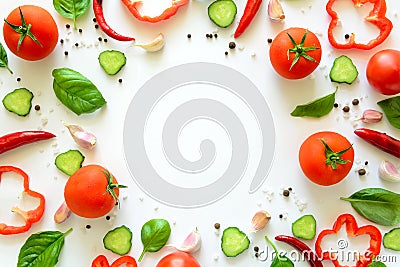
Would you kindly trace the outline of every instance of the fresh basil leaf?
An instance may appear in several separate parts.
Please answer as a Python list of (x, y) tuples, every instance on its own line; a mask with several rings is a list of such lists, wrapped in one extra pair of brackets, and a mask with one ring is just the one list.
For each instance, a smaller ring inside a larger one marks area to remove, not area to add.
[(53, 85), (53, 89), (58, 99), (67, 107), (76, 114), (79, 115), (85, 113), (91, 113), (102, 107), (106, 102), (102, 95), (95, 85), (88, 79), (78, 72), (68, 68), (62, 68), (58, 69), (54, 69), (52, 72), (52, 76), (54, 77)]
[(90, 4), (90, 0), (53, 0), (53, 5), (57, 12), (64, 17), (70, 19), (72, 19), (74, 23), (74, 27), (76, 30), (76, 19), (87, 12), (88, 9)]
[(72, 231), (71, 227), (67, 232), (63, 233), (58, 231), (46, 231), (33, 234), (29, 237), (21, 248), (18, 257), (17, 267), (53, 267), (57, 264), (60, 252), (64, 244), (64, 240), (66, 235)]
[(367, 266), (368, 267), (386, 267), (386, 265), (382, 262), (376, 261), (374, 261)]
[(400, 96), (396, 96), (396, 97), (389, 98), (378, 102), (377, 103), (382, 109), (386, 117), (391, 125), (396, 128), (400, 129)]
[(276, 255), (273, 260), (270, 266), (271, 267), (294, 267), (294, 263), (286, 256), (278, 255)]
[(291, 113), (292, 116), (299, 117), (305, 117), (303, 116), (319, 118), (326, 115), (334, 108), (336, 89), (335, 92), (323, 97), (317, 99), (313, 101), (303, 105), (298, 105)]
[(8, 59), (7, 54), (2, 44), (0, 42), (0, 67), (5, 68), (12, 74), (13, 74), (12, 70), (9, 68), (8, 63)]
[(352, 194), (349, 198), (341, 197), (340, 199), (350, 202), (353, 208), (362, 216), (371, 221), (381, 225), (387, 226), (391, 226), (396, 225), (400, 223), (400, 194), (385, 189), (379, 188), (366, 188)]
[(144, 247), (142, 252), (138, 260), (140, 262), (146, 252), (155, 252), (159, 251), (163, 247), (164, 247), (170, 237), (171, 231), (170, 225), (168, 221), (164, 219), (151, 219), (142, 226), (141, 233), (141, 240)]

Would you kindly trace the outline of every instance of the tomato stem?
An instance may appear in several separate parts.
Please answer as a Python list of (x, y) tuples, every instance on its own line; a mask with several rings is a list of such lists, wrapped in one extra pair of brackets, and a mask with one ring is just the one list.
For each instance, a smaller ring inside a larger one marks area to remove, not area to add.
[(109, 193), (114, 199), (118, 205), (119, 206), (120, 204), (119, 199), (117, 195), (114, 190), (114, 189), (118, 188), (127, 188), (127, 186), (113, 183), (113, 178), (112, 174), (107, 171), (103, 171), (106, 177), (108, 182), (106, 190), (104, 193)]
[(300, 43), (296, 43), (296, 42), (292, 36), (287, 32), (287, 34), (292, 43), (294, 47), (289, 49), (288, 49), (287, 53), (288, 59), (288, 61), (290, 57), (290, 53), (295, 53), (295, 58), (294, 58), (290, 67), (289, 70), (291, 70), (293, 66), (297, 63), (301, 56), (308, 60), (312, 62), (319, 63), (305, 52), (321, 49), (315, 46), (305, 47), (304, 46), (305, 40), (308, 33), (308, 30), (306, 30), (302, 38)]
[(20, 35), (18, 42), (17, 51), (19, 51), (21, 45), (26, 36), (30, 37), (32, 40), (40, 46), (42, 47), (42, 45), (39, 41), (33, 34), (31, 31), (32, 24), (26, 24), (21, 8), (19, 7), (20, 18), (21, 20), (22, 25), (18, 25), (12, 24), (5, 19), (4, 20), (5, 23), (10, 27), (17, 33)]
[(326, 164), (331, 166), (333, 170), (337, 169), (339, 163), (340, 164), (345, 164), (349, 162), (349, 160), (345, 160), (340, 157), (346, 152), (352, 148), (352, 145), (349, 146), (349, 147), (337, 152), (334, 152), (325, 141), (322, 138), (320, 139), (324, 146), (325, 150), (326, 161), (325, 162)]

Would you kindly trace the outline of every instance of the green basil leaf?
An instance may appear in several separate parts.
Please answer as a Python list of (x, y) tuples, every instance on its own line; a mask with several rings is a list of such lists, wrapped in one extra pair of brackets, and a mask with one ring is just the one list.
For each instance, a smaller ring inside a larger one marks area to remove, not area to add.
[(382, 109), (386, 117), (391, 125), (396, 128), (400, 129), (400, 96), (396, 96), (396, 97), (389, 98), (378, 102), (377, 103)]
[(374, 261), (367, 266), (368, 267), (386, 267), (386, 265), (382, 262), (376, 261)]
[(72, 231), (72, 227), (71, 229), (64, 233), (57, 231), (46, 231), (33, 234), (29, 237), (21, 248), (18, 257), (17, 267), (53, 267), (57, 264), (60, 252), (64, 244), (64, 239), (66, 235)]
[(335, 101), (335, 95), (337, 90), (335, 90), (335, 92), (323, 97), (317, 99), (313, 101), (303, 105), (298, 105), (291, 113), (292, 116), (299, 117), (305, 117), (303, 116), (319, 118), (326, 115), (333, 109)]
[(350, 202), (353, 208), (362, 216), (371, 221), (381, 225), (387, 226), (391, 226), (396, 225), (400, 223), (400, 194), (385, 189), (379, 188), (366, 188), (352, 194), (349, 198), (340, 197), (340, 199)]
[(13, 74), (12, 70), (9, 68), (8, 63), (8, 59), (7, 54), (2, 44), (0, 42), (0, 67), (5, 68), (12, 74)]
[(294, 267), (294, 263), (286, 256), (278, 255), (276, 256), (275, 256), (270, 266), (271, 267)]
[(163, 247), (164, 247), (170, 237), (171, 231), (170, 225), (168, 221), (163, 219), (151, 219), (142, 226), (141, 233), (141, 240), (144, 247), (138, 261), (140, 262), (146, 252), (155, 252), (159, 251)]
[(54, 78), (53, 85), (53, 89), (58, 99), (67, 107), (76, 114), (79, 115), (83, 113), (91, 113), (102, 107), (106, 102), (102, 95), (95, 85), (88, 79), (78, 72), (68, 68), (61, 68), (59, 69), (54, 69), (52, 73)]
[(64, 17), (70, 19), (72, 19), (74, 23), (74, 27), (76, 30), (76, 19), (80, 16), (86, 13), (88, 9), (90, 4), (90, 0), (53, 0), (53, 5), (57, 12)]

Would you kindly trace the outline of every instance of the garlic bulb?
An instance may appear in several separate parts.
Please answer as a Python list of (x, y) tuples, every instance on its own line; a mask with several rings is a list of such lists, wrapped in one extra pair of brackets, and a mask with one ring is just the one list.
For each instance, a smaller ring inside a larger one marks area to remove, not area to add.
[(70, 125), (62, 121), (65, 127), (66, 126), (74, 140), (78, 145), (84, 148), (89, 149), (93, 149), (97, 141), (96, 137), (91, 133), (87, 131), (86, 131), (81, 127), (77, 125)]
[(252, 219), (251, 226), (249, 230), (251, 232), (256, 232), (260, 230), (264, 229), (269, 222), (271, 218), (270, 214), (266, 211), (262, 210), (257, 212), (256, 212)]
[(181, 251), (189, 253), (193, 253), (199, 250), (201, 246), (201, 237), (197, 229), (197, 228), (188, 235), (180, 246), (175, 246), (176, 249)]
[(391, 182), (400, 182), (400, 175), (399, 171), (396, 167), (395, 165), (388, 161), (384, 160), (380, 165), (379, 168), (378, 173), (379, 171), (379, 177), (384, 180)]
[(281, 4), (279, 0), (270, 0), (268, 4), (268, 15), (271, 20), (276, 21), (281, 21), (286, 18)]
[(165, 43), (165, 39), (163, 34), (161, 33), (159, 33), (156, 38), (151, 41), (147, 43), (139, 44), (135, 43), (134, 45), (142, 48), (149, 52), (155, 52), (160, 50), (164, 47)]

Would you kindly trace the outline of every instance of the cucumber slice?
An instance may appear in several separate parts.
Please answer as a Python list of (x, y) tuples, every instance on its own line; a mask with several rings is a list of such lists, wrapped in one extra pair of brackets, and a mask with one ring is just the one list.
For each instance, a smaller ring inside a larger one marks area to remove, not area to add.
[(65, 152), (58, 155), (57, 156), (55, 160), (55, 164), (58, 169), (64, 173), (70, 176), (82, 167), (82, 162), (83, 162), (85, 158), (83, 154), (78, 150), (69, 150)]
[(302, 238), (308, 240), (310, 240), (314, 238), (316, 234), (316, 221), (313, 215), (304, 215), (292, 223), (292, 232), (295, 237)]
[(342, 55), (334, 60), (334, 62), (330, 72), (330, 78), (332, 82), (343, 83), (351, 84), (355, 81), (358, 76), (358, 71), (356, 67), (350, 58), (344, 55)]
[(116, 50), (106, 50), (100, 53), (98, 58), (100, 65), (108, 75), (114, 75), (118, 73), (126, 63), (126, 59), (125, 54), (121, 52)]
[(395, 228), (384, 234), (383, 241), (383, 245), (385, 248), (397, 251), (400, 251), (400, 228)]
[(32, 105), (33, 93), (27, 89), (25, 88), (19, 88), (9, 93), (3, 98), (2, 102), (4, 106), (7, 110), (16, 114), (19, 116), (27, 116), (30, 112)]
[(243, 252), (247, 249), (249, 248), (250, 242), (250, 241), (246, 234), (236, 227), (227, 227), (223, 232), (223, 234), (221, 240), (221, 247), (224, 254), (228, 257), (235, 257)]
[(208, 15), (211, 21), (215, 24), (220, 27), (225, 28), (231, 25), (233, 22), (237, 13), (237, 7), (234, 1), (230, 0), (217, 0), (213, 2), (208, 6)]
[(128, 253), (130, 251), (132, 244), (132, 233), (130, 229), (124, 225), (121, 226), (109, 231), (104, 237), (103, 240), (104, 247), (109, 250), (115, 253), (120, 255), (124, 255)]

